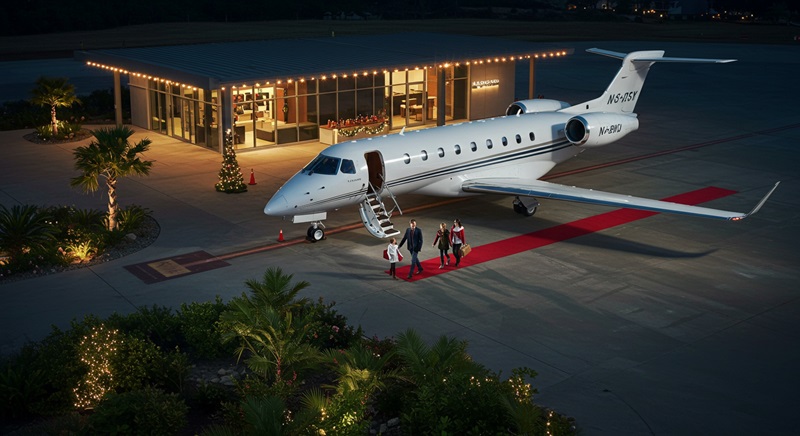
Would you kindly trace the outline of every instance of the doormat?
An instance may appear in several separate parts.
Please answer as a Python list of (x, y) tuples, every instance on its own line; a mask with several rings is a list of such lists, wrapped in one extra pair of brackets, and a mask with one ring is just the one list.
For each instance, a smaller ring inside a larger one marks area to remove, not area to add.
[(204, 251), (197, 251), (177, 256), (125, 266), (126, 269), (146, 284), (151, 284), (210, 270), (229, 266), (230, 264)]

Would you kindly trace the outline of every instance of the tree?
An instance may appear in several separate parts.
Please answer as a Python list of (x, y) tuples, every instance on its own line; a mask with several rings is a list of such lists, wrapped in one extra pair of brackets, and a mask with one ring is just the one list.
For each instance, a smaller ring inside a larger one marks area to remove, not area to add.
[(247, 185), (245, 184), (241, 169), (238, 163), (233, 145), (233, 135), (229, 130), (225, 138), (225, 145), (222, 166), (219, 173), (219, 181), (215, 184), (215, 189), (220, 192), (233, 193), (239, 193), (247, 191)]
[(308, 286), (308, 282), (302, 281), (292, 285), (293, 274), (285, 275), (280, 268), (271, 268), (266, 271), (262, 283), (252, 280), (246, 281), (253, 297), (244, 294), (231, 300), (229, 310), (221, 314), (220, 319), (224, 341), (239, 340), (239, 347), (235, 350), (240, 360), (244, 354), (248, 367), (259, 375), (277, 384), (286, 383), (291, 384), (298, 373), (317, 366), (321, 362), (322, 354), (305, 340), (307, 332), (311, 326), (310, 320), (303, 316), (295, 317), (292, 310), (299, 312), (306, 299), (294, 300), (298, 292)]
[(80, 103), (80, 100), (76, 97), (74, 85), (68, 83), (66, 78), (49, 78), (42, 76), (37, 79), (36, 86), (32, 91), (32, 103), (42, 106), (50, 106), (51, 110), (51, 126), (53, 135), (57, 135), (58, 131), (58, 123), (56, 111), (56, 107), (70, 107), (75, 103)]
[(89, 145), (77, 148), (74, 153), (75, 161), (75, 169), (82, 173), (78, 176), (71, 179), (70, 186), (82, 188), (86, 192), (95, 192), (99, 187), (99, 177), (104, 178), (108, 191), (108, 209), (107, 226), (108, 230), (116, 230), (118, 226), (117, 216), (118, 210), (118, 205), (116, 197), (116, 186), (119, 178), (136, 175), (141, 176), (148, 175), (153, 161), (146, 161), (141, 159), (140, 154), (147, 151), (151, 142), (147, 137), (134, 144), (129, 143), (129, 138), (135, 133), (131, 128), (124, 126), (117, 126), (90, 131), (95, 138)]
[(255, 304), (261, 307), (270, 307), (283, 314), (289, 311), (302, 308), (309, 302), (307, 298), (296, 300), (297, 294), (302, 290), (311, 285), (306, 281), (302, 281), (292, 284), (293, 274), (284, 274), (281, 268), (268, 268), (265, 272), (261, 281), (250, 279), (245, 282), (246, 286), (250, 289)]

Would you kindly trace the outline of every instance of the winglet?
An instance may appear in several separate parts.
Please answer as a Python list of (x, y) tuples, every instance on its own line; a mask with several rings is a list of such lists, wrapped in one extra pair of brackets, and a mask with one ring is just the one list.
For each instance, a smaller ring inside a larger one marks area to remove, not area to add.
[(776, 190), (780, 183), (778, 180), (771, 189), (759, 202), (752, 211), (742, 216), (730, 218), (734, 221), (742, 220), (758, 212), (775, 190)]

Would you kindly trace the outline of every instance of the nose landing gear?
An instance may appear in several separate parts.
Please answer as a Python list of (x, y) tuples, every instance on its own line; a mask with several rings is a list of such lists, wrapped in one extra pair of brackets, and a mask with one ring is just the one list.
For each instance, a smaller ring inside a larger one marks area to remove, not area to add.
[(310, 242), (314, 243), (319, 241), (325, 238), (324, 226), (322, 222), (321, 221), (313, 223), (308, 229), (307, 232), (307, 238)]

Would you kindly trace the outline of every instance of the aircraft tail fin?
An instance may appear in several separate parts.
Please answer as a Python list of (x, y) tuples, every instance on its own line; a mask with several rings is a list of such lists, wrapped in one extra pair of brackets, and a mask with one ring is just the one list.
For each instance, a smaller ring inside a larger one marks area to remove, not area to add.
[(562, 110), (562, 112), (571, 113), (602, 112), (632, 114), (650, 67), (657, 62), (684, 63), (725, 63), (734, 62), (736, 59), (713, 59), (664, 57), (664, 51), (660, 50), (623, 53), (594, 48), (590, 48), (587, 52), (611, 57), (622, 60), (622, 66), (605, 91), (600, 97)]

